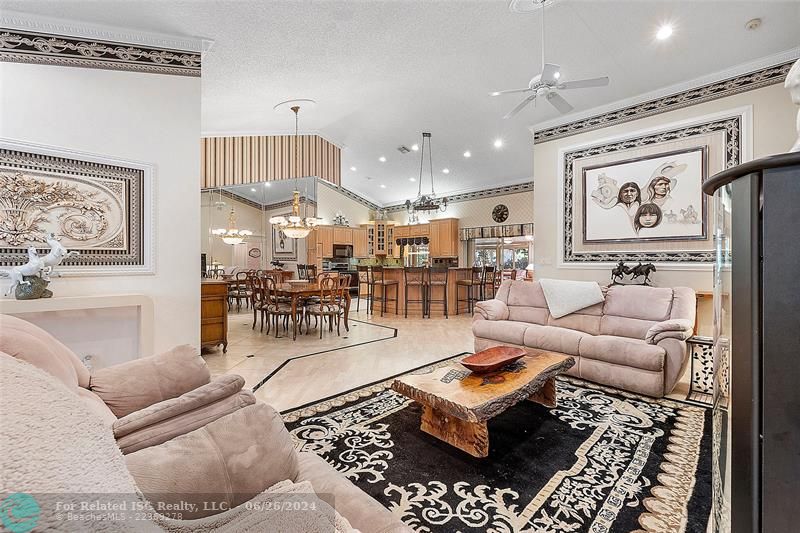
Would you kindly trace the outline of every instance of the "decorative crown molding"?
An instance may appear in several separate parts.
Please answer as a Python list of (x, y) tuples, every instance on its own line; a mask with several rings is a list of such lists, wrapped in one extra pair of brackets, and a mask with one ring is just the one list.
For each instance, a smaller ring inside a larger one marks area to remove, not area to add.
[[(520, 193), (534, 190), (534, 183), (531, 181), (522, 183), (515, 184), (492, 188), (466, 192), (452, 195), (445, 195), (449, 204), (479, 199)], [(384, 207), (386, 212), (397, 212), (404, 211), (406, 208), (404, 204), (397, 204)]]
[(381, 209), (381, 206), (341, 186), (336, 185), (325, 180), (317, 180), (317, 183), (325, 186), (373, 210)]
[(0, 61), (130, 71), (199, 77), (201, 72), (201, 56), (214, 42), (206, 39), (172, 37), (105, 26), (101, 26), (8, 12), (4, 12), (0, 17)]
[(679, 109), (783, 82), (790, 67), (800, 55), (800, 48), (795, 48), (787, 51), (701, 78), (636, 97), (589, 110), (580, 118), (565, 123), (558, 120), (546, 122), (530, 128), (534, 137), (534, 145), (643, 118)]

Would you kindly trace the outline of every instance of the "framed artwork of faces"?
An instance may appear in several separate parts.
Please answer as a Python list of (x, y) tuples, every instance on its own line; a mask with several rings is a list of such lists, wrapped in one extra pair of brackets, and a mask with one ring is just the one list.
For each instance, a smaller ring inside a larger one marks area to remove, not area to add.
[(705, 239), (707, 235), (706, 199), (701, 190), (702, 183), (707, 176), (707, 155), (705, 145), (693, 148), (661, 153), (583, 168), (583, 243), (634, 242)]

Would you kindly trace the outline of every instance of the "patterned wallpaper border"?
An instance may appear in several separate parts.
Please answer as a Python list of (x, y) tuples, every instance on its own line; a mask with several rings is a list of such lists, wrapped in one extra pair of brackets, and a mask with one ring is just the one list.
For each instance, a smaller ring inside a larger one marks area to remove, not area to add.
[(194, 51), (172, 49), (38, 32), (0, 28), (0, 62), (27, 63), (141, 72), (194, 77), (201, 77), (201, 54)]
[(378, 210), (382, 208), (380, 206), (341, 186), (329, 182), (325, 180), (318, 180), (318, 184), (323, 185), (373, 210)]
[[(532, 181), (523, 183), (498, 187), (452, 195), (442, 195), (447, 197), (449, 203), (454, 203), (486, 198), (520, 193), (534, 190), (534, 184)], [(390, 205), (384, 208), (387, 213), (404, 211), (406, 209), (404, 204)]]
[(797, 58), (789, 61), (683, 91), (674, 94), (560, 125), (536, 131), (534, 135), (534, 145), (631, 121), (749, 91), (784, 81), (789, 70)]

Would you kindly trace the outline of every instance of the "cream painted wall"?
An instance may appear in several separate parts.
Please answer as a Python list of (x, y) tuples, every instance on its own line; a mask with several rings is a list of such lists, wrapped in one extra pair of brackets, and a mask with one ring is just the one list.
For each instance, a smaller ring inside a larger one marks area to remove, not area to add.
[(157, 242), (155, 275), (89, 277), (72, 277), (53, 280), (51, 287), (57, 296), (72, 296), (135, 293), (145, 294), (154, 301), (154, 349), (161, 352), (179, 344), (199, 346), (200, 332), (200, 244), (198, 228), (200, 221), (200, 193), (198, 188), (201, 80), (190, 77), (26, 64), (0, 63), (0, 84), (3, 88), (0, 97), (0, 134), (3, 138), (43, 144), (154, 164)]
[(331, 225), (337, 212), (341, 212), (344, 216), (348, 218), (351, 227), (357, 227), (361, 224), (366, 223), (370, 221), (370, 208), (359, 202), (352, 199), (322, 183), (318, 183), (317, 188), (317, 216), (323, 219), (322, 224)]
[[(218, 236), (209, 235), (211, 230), (217, 228), (227, 228), (229, 214), (232, 206), (235, 210), (238, 229), (253, 231), (252, 236), (247, 239), (250, 244), (262, 247), (262, 254), (266, 253), (269, 248), (267, 242), (262, 245), (261, 241), (264, 231), (262, 225), (262, 211), (247, 204), (225, 197), (221, 198), (226, 204), (224, 208), (220, 210), (213, 204), (221, 199), (218, 194), (203, 193), (201, 200), (201, 215), (200, 232), (201, 252), (206, 253), (208, 262), (216, 261), (227, 267), (232, 266), (247, 267), (245, 263), (240, 264), (234, 260), (234, 246), (226, 244)], [(268, 260), (263, 264), (268, 265)]]
[[(754, 158), (784, 152), (790, 147), (795, 137), (795, 121), (796, 111), (781, 83), (771, 86), (639, 120), (544, 143), (534, 146), (534, 176), (536, 191), (534, 202), (535, 246), (536, 277), (546, 277), (581, 280), (593, 280), (603, 283), (609, 282), (610, 268), (595, 269), (586, 267), (572, 268), (559, 268), (557, 246), (559, 221), (557, 213), (560, 191), (558, 151), (564, 148), (595, 142), (637, 131), (746, 106), (752, 106), (752, 141)], [(712, 290), (712, 269), (697, 271), (677, 270), (659, 266), (659, 270), (654, 277), (656, 284), (662, 286), (688, 286), (698, 290)]]

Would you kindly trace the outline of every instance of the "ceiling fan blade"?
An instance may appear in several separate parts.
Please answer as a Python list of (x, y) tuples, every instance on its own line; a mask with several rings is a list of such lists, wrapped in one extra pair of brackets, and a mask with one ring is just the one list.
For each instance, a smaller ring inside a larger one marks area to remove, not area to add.
[(543, 68), (540, 78), (540, 82), (549, 85), (553, 85), (557, 83), (558, 79), (556, 76), (560, 70), (560, 66), (555, 64), (546, 63)]
[(515, 93), (526, 92), (531, 91), (531, 89), (527, 87), (526, 88), (509, 90), (496, 91), (489, 93), (489, 96), (499, 96), (499, 95)]
[(573, 110), (573, 106), (566, 101), (562, 96), (554, 92), (550, 92), (547, 97), (548, 102), (556, 108), (560, 113), (565, 114)]
[(507, 119), (511, 118), (517, 114), (527, 105), (537, 97), (535, 93), (525, 99), (507, 114), (502, 118)]
[(568, 89), (585, 88), (605, 86), (609, 84), (609, 77), (599, 77), (597, 78), (588, 79), (569, 81), (565, 82), (557, 85), (558, 89)]

